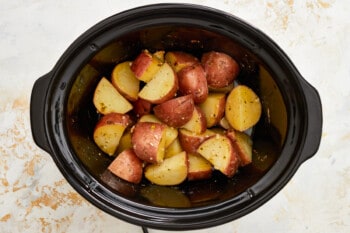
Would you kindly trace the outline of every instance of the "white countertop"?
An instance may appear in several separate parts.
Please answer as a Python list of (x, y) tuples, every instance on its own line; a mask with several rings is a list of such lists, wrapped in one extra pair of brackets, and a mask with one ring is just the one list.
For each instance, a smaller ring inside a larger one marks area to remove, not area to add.
[[(32, 86), (36, 79), (50, 71), (61, 55), (76, 38), (93, 25), (107, 17), (124, 10), (149, 3), (162, 1), (113, 1), (109, 0), (93, 1), (40, 1), (36, 0), (18, 1), (0, 0), (0, 167), (0, 232), (82, 232), (142, 232), (140, 227), (119, 220), (101, 211), (82, 198), (65, 180), (49, 155), (37, 147), (32, 140), (29, 119), (29, 103)], [(216, 227), (189, 232), (207, 233), (226, 232), (313, 233), (330, 232), (345, 233), (350, 232), (350, 108), (349, 102), (350, 96), (350, 2), (338, 0), (288, 0), (284, 1), (274, 0), (200, 0), (187, 2), (202, 4), (223, 10), (242, 18), (266, 33), (287, 53), (305, 79), (319, 91), (323, 105), (324, 126), (321, 145), (316, 155), (302, 165), (289, 183), (275, 196), (259, 209), (235, 221)], [(150, 233), (163, 231), (150, 229)]]

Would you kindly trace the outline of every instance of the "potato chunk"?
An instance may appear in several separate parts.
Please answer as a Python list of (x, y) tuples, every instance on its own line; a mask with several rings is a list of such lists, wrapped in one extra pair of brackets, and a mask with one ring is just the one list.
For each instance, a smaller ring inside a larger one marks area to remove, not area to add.
[(248, 87), (244, 85), (239, 85), (234, 88), (230, 93), (227, 98), (225, 108), (225, 116), (230, 125), (235, 129), (239, 131), (244, 131), (255, 125), (259, 121), (261, 114), (261, 104), (258, 96), (254, 92), (253, 90)]

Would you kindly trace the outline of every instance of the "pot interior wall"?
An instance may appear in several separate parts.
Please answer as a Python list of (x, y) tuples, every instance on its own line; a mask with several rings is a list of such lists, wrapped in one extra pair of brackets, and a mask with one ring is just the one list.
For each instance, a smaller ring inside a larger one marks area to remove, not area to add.
[[(82, 67), (72, 84), (66, 108), (67, 127), (68, 137), (77, 157), (85, 168), (97, 179), (115, 192), (133, 201), (157, 206), (176, 207), (188, 207), (210, 205), (229, 199), (242, 192), (255, 183), (265, 174), (278, 158), (284, 143), (287, 131), (288, 117), (283, 95), (270, 68), (264, 64), (258, 54), (247, 49), (237, 40), (199, 28), (168, 26), (160, 26), (136, 31), (115, 39), (99, 50), (99, 52)], [(200, 57), (203, 52), (214, 50), (224, 52), (232, 56), (239, 62), (241, 69), (238, 81), (251, 87), (260, 96), (263, 106), (263, 114), (258, 124), (254, 127), (252, 135), (254, 144), (252, 164), (240, 169), (237, 175), (230, 180), (216, 172), (211, 180), (193, 182), (187, 182), (175, 187), (162, 187), (151, 184), (144, 179), (140, 185), (133, 185), (122, 181), (105, 170), (113, 158), (106, 155), (94, 144), (92, 137), (94, 126), (100, 117), (92, 103), (93, 92), (99, 80), (104, 76), (109, 78), (113, 67), (120, 62), (134, 59), (142, 49), (147, 49), (153, 52), (159, 50), (176, 50), (188, 52)]]

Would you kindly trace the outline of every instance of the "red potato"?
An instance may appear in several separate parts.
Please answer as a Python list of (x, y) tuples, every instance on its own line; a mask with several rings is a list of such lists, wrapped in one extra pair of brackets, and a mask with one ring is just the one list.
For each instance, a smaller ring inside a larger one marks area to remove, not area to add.
[(233, 177), (236, 173), (240, 164), (240, 161), (231, 141), (228, 137), (224, 135), (217, 134), (207, 139), (198, 147), (197, 152), (210, 162), (214, 167), (215, 169), (220, 171), (228, 177)]
[(193, 114), (194, 108), (194, 104), (193, 100), (192, 95), (187, 95), (185, 96), (177, 97), (162, 103), (154, 107), (153, 110), (156, 117), (169, 126), (177, 128), (182, 126), (188, 122), (191, 118)]
[(93, 137), (94, 141), (99, 148), (104, 152), (111, 156), (114, 154), (119, 144), (119, 142), (125, 130), (132, 122), (129, 116), (125, 114), (111, 113), (104, 116), (100, 119), (96, 125), (94, 130)]
[(165, 159), (162, 163), (156, 164), (150, 164), (145, 167), (145, 171), (144, 173), (146, 178), (151, 182), (155, 184), (162, 185), (177, 185), (183, 182), (187, 178), (188, 170), (188, 160), (187, 153), (184, 151)]
[(165, 54), (165, 61), (170, 64), (170, 66), (176, 71), (174, 72), (178, 72), (184, 68), (190, 66), (194, 64), (199, 63), (199, 60), (191, 54), (179, 51), (170, 51)]
[(157, 52), (153, 53), (153, 56), (159, 59), (159, 62), (160, 60), (163, 64), (165, 61), (165, 51), (163, 50), (158, 50), (160, 51), (155, 51)]
[(182, 69), (178, 72), (179, 88), (179, 90), (183, 96), (184, 95), (192, 94), (195, 104), (197, 104), (201, 103), (205, 101), (208, 95), (208, 88), (206, 76), (205, 72), (201, 64), (197, 63), (190, 66), (188, 66)]
[(119, 143), (116, 151), (115, 154), (119, 154), (123, 151), (127, 149), (128, 149), (132, 148), (131, 135), (131, 134), (130, 130), (127, 129), (123, 134), (119, 141)]
[(132, 149), (127, 149), (120, 153), (113, 161), (108, 167), (109, 172), (110, 171), (115, 175), (128, 182), (137, 184), (141, 181), (143, 174), (143, 161), (138, 158)]
[(238, 85), (231, 91), (226, 100), (225, 109), (225, 116), (230, 125), (236, 130), (241, 131), (245, 131), (253, 126), (259, 121), (261, 114), (262, 109), (261, 104), (259, 98), (252, 89), (244, 85)]
[(134, 152), (140, 159), (149, 163), (160, 163), (163, 161), (165, 150), (166, 129), (166, 125), (160, 123), (148, 122), (137, 122), (132, 130), (132, 139), (131, 137)]
[(150, 113), (152, 109), (152, 104), (149, 102), (140, 98), (139, 98), (134, 102), (132, 103), (133, 107), (133, 111), (136, 115), (136, 117), (141, 117)]
[(233, 58), (228, 55), (224, 53), (212, 51), (202, 55), (201, 62), (207, 75), (208, 86), (215, 88), (222, 88), (227, 86), (231, 84), (235, 80), (239, 73), (240, 69), (238, 64)]
[(199, 107), (195, 106), (191, 119), (184, 125), (180, 128), (183, 128), (198, 134), (205, 132), (206, 128), (207, 130), (207, 125), (205, 116), (201, 109)]
[(164, 102), (174, 97), (178, 89), (178, 79), (176, 74), (172, 68), (166, 63), (164, 63), (151, 81), (148, 82), (141, 90), (138, 95), (141, 98), (151, 103), (155, 104), (159, 104)]
[(120, 63), (116, 65), (112, 72), (111, 79), (111, 81), (115, 88), (127, 99), (131, 101), (136, 101), (138, 98), (138, 94), (140, 86), (140, 81), (135, 76), (130, 67), (131, 66), (131, 62), (127, 61), (127, 62)]
[(162, 63), (157, 57), (152, 55), (148, 50), (143, 50), (136, 58), (132, 63), (131, 68), (132, 71), (139, 80), (146, 82), (148, 82), (153, 79), (156, 74), (160, 69)]
[(232, 133), (231, 131), (231, 136), (229, 136), (233, 142), (233, 146), (236, 151), (237, 151), (237, 155), (239, 156), (240, 160), (240, 166), (245, 166), (251, 163), (252, 161), (252, 148), (253, 142), (251, 138), (246, 134), (242, 132), (236, 131), (235, 133), (234, 140), (232, 140)]
[[(177, 138), (178, 134), (178, 130), (175, 128), (168, 126), (166, 127), (165, 142), (165, 147), (167, 147)], [(162, 123), (156, 116), (151, 114), (149, 114), (142, 116), (139, 120), (139, 122), (149, 122)]]
[(184, 151), (181, 146), (181, 144), (178, 137), (167, 147), (166, 147), (165, 151), (165, 155), (164, 158), (167, 158), (172, 157), (172, 156), (181, 152)]
[(190, 181), (207, 179), (211, 177), (212, 173), (212, 165), (204, 158), (201, 155), (195, 154), (188, 153), (189, 166), (187, 178)]
[(204, 132), (200, 134), (195, 133), (185, 129), (179, 129), (179, 139), (182, 149), (188, 153), (195, 153), (199, 146), (204, 140), (213, 135), (215, 135), (215, 133), (208, 129)]
[(225, 109), (226, 95), (223, 93), (210, 93), (205, 101), (199, 105), (200, 108), (204, 114), (206, 119), (207, 125), (208, 128), (212, 127), (218, 124), (222, 118), (225, 114)]
[(113, 85), (107, 79), (103, 77), (99, 82), (95, 90), (93, 97), (93, 101), (95, 108), (96, 106), (97, 111), (105, 115), (114, 112), (123, 114), (129, 112), (133, 107), (128, 101), (125, 97), (123, 97)]

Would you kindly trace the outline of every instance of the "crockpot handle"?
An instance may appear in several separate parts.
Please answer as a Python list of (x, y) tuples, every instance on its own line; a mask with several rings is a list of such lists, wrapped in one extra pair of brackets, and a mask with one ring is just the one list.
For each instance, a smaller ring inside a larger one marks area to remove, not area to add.
[(50, 149), (45, 130), (44, 115), (45, 117), (45, 107), (46, 95), (48, 87), (51, 80), (51, 73), (48, 73), (35, 81), (32, 91), (31, 95), (30, 106), (30, 119), (32, 135), (35, 143), (42, 149), (49, 153), (51, 152)]
[(319, 95), (316, 89), (303, 79), (301, 79), (302, 87), (305, 93), (306, 101), (308, 112), (307, 133), (303, 150), (302, 151), (300, 164), (313, 156), (317, 151), (319, 147), (321, 139), (323, 118), (322, 117), (322, 109), (321, 100)]

